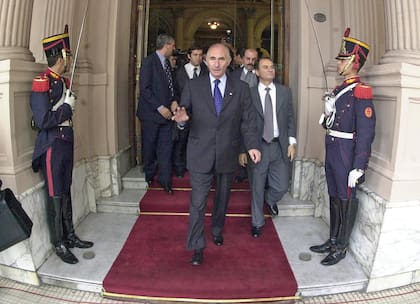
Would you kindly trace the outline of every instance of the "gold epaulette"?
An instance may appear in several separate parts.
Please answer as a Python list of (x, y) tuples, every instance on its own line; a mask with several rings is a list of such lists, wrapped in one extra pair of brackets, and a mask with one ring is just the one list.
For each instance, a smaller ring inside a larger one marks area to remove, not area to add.
[(373, 98), (373, 94), (372, 87), (368, 85), (361, 83), (357, 85), (354, 90), (354, 95), (356, 98), (363, 99), (371, 99)]
[(35, 92), (47, 92), (49, 89), (49, 81), (48, 77), (44, 76), (39, 76), (35, 78), (34, 77), (32, 84), (32, 91)]

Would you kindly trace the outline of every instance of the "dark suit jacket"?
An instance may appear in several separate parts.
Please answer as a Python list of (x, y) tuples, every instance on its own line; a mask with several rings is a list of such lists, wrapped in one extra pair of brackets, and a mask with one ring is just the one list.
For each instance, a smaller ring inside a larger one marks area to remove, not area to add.
[[(289, 143), (289, 137), (296, 137), (296, 127), (294, 114), (291, 93), (290, 89), (288, 87), (275, 83), (276, 91), (276, 111), (279, 134), (279, 141), (281, 146), (283, 158), (287, 164), (288, 157), (287, 154)], [(258, 91), (258, 85), (251, 88), (251, 94), (252, 102), (257, 114), (257, 128), (260, 140), (262, 140), (264, 125), (264, 115), (261, 100)]]
[(242, 76), (243, 68), (244, 67), (241, 67), (237, 68), (230, 72), (229, 75), (230, 76), (234, 79), (236, 80), (240, 80), (241, 74)]
[(150, 120), (159, 123), (170, 123), (171, 121), (164, 118), (158, 111), (158, 107), (162, 105), (168, 108), (173, 100), (178, 100), (178, 90), (174, 73), (172, 73), (172, 77), (174, 84), (174, 96), (171, 96), (168, 79), (158, 56), (155, 52), (143, 59), (140, 71), (140, 81), (139, 79), (140, 89), (136, 116), (142, 120)]
[(232, 80), (228, 75), (224, 96), (222, 108), (219, 117), (217, 117), (212, 94), (210, 80), (209, 76), (203, 76), (187, 82), (183, 91), (181, 101), (181, 105), (186, 107), (190, 117), (190, 132), (187, 147), (187, 168), (192, 171), (203, 173), (209, 173), (214, 168), (216, 173), (233, 173), (238, 167), (238, 155), (240, 150), (241, 140), (241, 136), (243, 136), (245, 146), (247, 150), (252, 149), (260, 149), (259, 137), (257, 133), (255, 117), (256, 112), (252, 108), (248, 84), (244, 82)]
[[(177, 70), (176, 75), (176, 79), (178, 88), (180, 93), (182, 93), (184, 86), (188, 79), (189, 81), (189, 77), (186, 71), (184, 66), (183, 66)], [(200, 76), (208, 74), (208, 72), (207, 68), (205, 64), (202, 64), (200, 67), (200, 72), (198, 76), (200, 77)]]

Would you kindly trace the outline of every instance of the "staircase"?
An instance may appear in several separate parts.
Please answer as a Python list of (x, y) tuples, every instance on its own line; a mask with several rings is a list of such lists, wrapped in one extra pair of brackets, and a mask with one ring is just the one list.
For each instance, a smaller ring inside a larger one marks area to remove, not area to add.
[[(138, 214), (139, 208), (139, 202), (147, 190), (147, 184), (145, 180), (144, 174), (140, 168), (141, 167), (134, 167), (122, 178), (122, 186), (123, 190), (120, 194), (113, 197), (105, 198), (99, 198), (97, 202), (97, 212), (115, 213)], [(279, 203), (278, 201), (279, 216), (288, 217), (295, 217), (308, 216), (312, 217), (314, 214), (314, 204), (310, 201), (301, 201), (291, 197), (290, 193), (287, 193)]]

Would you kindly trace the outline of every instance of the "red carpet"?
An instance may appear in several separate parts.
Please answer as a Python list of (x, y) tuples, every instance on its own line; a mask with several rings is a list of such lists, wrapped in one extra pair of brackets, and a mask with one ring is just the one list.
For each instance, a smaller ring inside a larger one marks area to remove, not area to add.
[[(143, 298), (182, 301), (190, 300), (208, 302), (239, 301), (271, 301), (294, 297), (297, 289), (297, 285), (271, 220), (267, 220), (262, 237), (255, 239), (250, 235), (250, 219), (227, 217), (224, 235), (225, 242), (222, 247), (215, 246), (211, 241), (211, 236), (207, 233), (207, 247), (204, 254), (204, 263), (200, 266), (194, 266), (190, 265), (191, 252), (186, 251), (185, 247), (188, 222), (188, 216), (144, 216), (140, 217), (134, 226), (124, 247), (108, 273), (103, 283), (105, 296), (121, 298)], [(206, 231), (209, 232), (210, 216), (206, 223)]]
[[(185, 191), (175, 190), (173, 195), (169, 195), (165, 192), (160, 190), (148, 190), (144, 196), (140, 203), (140, 212), (143, 213), (157, 212), (178, 213), (189, 213), (190, 191)], [(235, 214), (248, 215), (251, 213), (250, 198), (250, 192), (235, 192), (231, 191), (227, 214)], [(211, 213), (212, 211), (215, 192), (210, 192), (209, 195), (206, 212)]]
[[(188, 190), (192, 188), (191, 187), (189, 179), (189, 174), (187, 170), (183, 178), (178, 178), (174, 176), (172, 178), (172, 186), (175, 190), (178, 189)], [(244, 181), (240, 182), (233, 182), (232, 185), (232, 189), (237, 190), (235, 189), (242, 190), (249, 190), (249, 185), (247, 181)], [(154, 181), (150, 188), (150, 189), (154, 190), (158, 189), (162, 189), (162, 188), (158, 182)]]
[[(220, 248), (213, 244), (210, 233), (210, 225), (211, 217), (206, 217), (207, 248), (204, 253), (204, 263), (200, 266), (191, 266), (190, 261), (192, 252), (186, 250), (186, 241), (190, 195), (188, 175), (182, 179), (173, 178), (173, 186), (184, 190), (175, 190), (173, 195), (169, 195), (159, 187), (149, 189), (140, 202), (140, 216), (134, 226), (123, 248), (105, 278), (103, 284), (103, 296), (122, 299), (143, 299), (173, 301), (218, 302), (247, 302), (272, 301), (296, 299), (297, 284), (271, 219), (267, 218), (262, 237), (256, 239), (251, 236), (250, 201), (250, 194), (247, 183), (235, 183), (232, 187), (240, 190), (231, 192), (224, 233), (225, 244)], [(214, 195), (211, 190), (206, 211), (211, 214)]]

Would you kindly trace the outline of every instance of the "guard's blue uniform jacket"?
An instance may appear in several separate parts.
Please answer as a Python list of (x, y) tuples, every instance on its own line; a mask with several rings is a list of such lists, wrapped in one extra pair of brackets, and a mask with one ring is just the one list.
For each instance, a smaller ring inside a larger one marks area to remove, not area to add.
[[(52, 145), (56, 140), (71, 142), (71, 147), (73, 146), (72, 109), (69, 104), (63, 103), (66, 90), (68, 86), (68, 80), (48, 69), (41, 76), (34, 78), (32, 86), (32, 92), (30, 98), (30, 104), (33, 115), (33, 119), (35, 126), (39, 129), (35, 144), (32, 162), (32, 167), (34, 172), (38, 172), (40, 165), (40, 158)], [(69, 152), (73, 157), (73, 148), (69, 148)]]
[[(325, 138), (326, 150), (325, 169), (329, 195), (332, 197), (337, 197), (341, 199), (349, 199), (350, 193), (348, 186), (348, 178), (349, 172), (353, 169), (359, 169), (366, 170), (371, 152), (371, 145), (374, 139), (376, 119), (374, 107), (372, 100), (373, 96), (371, 87), (361, 83), (359, 77), (355, 76), (345, 81), (334, 89), (333, 93), (336, 97), (340, 92), (351, 86), (353, 87), (337, 98), (335, 103), (336, 108), (335, 117), (332, 124), (327, 128), (326, 123), (323, 124), (327, 129), (327, 133)], [(335, 134), (329, 130), (340, 131)], [(364, 181), (359, 179), (359, 184)]]

